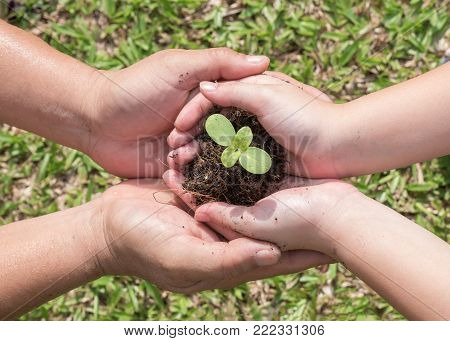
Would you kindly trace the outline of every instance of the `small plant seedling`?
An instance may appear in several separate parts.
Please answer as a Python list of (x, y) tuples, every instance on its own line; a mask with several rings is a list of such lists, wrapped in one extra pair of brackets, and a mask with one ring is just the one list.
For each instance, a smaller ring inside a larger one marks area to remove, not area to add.
[(224, 115), (218, 114), (213, 114), (206, 119), (205, 127), (206, 131), (213, 141), (222, 146), (227, 147), (222, 153), (221, 158), (222, 164), (227, 168), (234, 166), (238, 160), (244, 169), (253, 174), (264, 174), (271, 168), (272, 160), (269, 154), (262, 149), (255, 147), (249, 147), (253, 139), (253, 134), (249, 126), (245, 126), (239, 129), (237, 134), (232, 124)]

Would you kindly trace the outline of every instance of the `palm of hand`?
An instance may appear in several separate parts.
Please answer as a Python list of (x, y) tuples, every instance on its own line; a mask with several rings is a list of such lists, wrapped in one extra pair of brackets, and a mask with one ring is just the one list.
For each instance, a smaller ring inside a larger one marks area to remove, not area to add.
[(279, 260), (279, 251), (270, 244), (245, 238), (239, 238), (229, 242), (222, 242), (214, 232), (201, 223), (196, 221), (182, 209), (183, 205), (159, 180), (141, 180), (125, 182), (106, 191), (102, 198), (104, 233), (110, 256), (103, 266), (107, 272), (116, 274), (133, 275), (146, 279), (165, 289), (180, 292), (190, 292), (212, 288), (227, 288), (242, 282), (249, 276), (258, 276), (250, 271), (256, 269), (255, 254), (262, 250), (266, 252), (265, 256), (272, 264)]
[[(119, 270), (113, 272), (139, 276), (170, 290), (179, 291), (185, 288), (195, 285), (198, 280), (195, 274), (187, 270), (189, 263), (183, 260), (186, 256), (186, 251), (190, 250), (200, 242), (205, 243), (216, 239), (215, 234), (209, 231), (201, 224), (194, 222), (191, 216), (181, 209), (172, 205), (176, 202), (170, 193), (159, 192), (165, 188), (155, 181), (146, 181), (145, 185), (140, 185), (136, 182), (127, 182), (114, 187), (107, 191), (104, 196), (104, 200), (108, 202), (108, 214), (106, 214), (107, 238), (115, 259), (119, 260)], [(153, 199), (160, 194), (165, 203), (158, 203)], [(126, 263), (126, 267), (121, 265)]]

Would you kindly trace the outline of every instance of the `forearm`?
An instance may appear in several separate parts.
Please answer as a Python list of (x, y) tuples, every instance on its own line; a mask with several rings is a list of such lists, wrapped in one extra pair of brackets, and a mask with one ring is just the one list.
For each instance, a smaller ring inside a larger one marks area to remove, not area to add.
[(448, 91), (450, 84), (450, 62), (418, 77), (360, 98), (356, 100), (340, 106), (342, 112), (339, 132), (336, 145), (333, 152), (338, 172), (341, 176), (348, 176), (366, 174), (402, 167), (418, 162), (445, 155), (450, 153), (450, 98)]
[(89, 129), (89, 110), (95, 94), (94, 85), (99, 74), (94, 69), (72, 58), (57, 51), (38, 38), (0, 20), (0, 85), (0, 121), (37, 134), (62, 144), (84, 151), (88, 147)]
[(333, 241), (334, 258), (344, 263), (346, 267), (357, 275), (407, 317), (411, 319), (450, 319), (450, 246), (442, 240), (396, 212), (362, 195), (358, 194), (344, 203), (340, 208), (341, 215), (332, 222), (333, 227), (330, 231)]
[(97, 209), (94, 202), (82, 206), (40, 217), (10, 224), (0, 228), (0, 319), (12, 319), (27, 311), (78, 286), (100, 277), (103, 273), (98, 261), (107, 251), (101, 243), (102, 238), (93, 238), (99, 233), (96, 229)]

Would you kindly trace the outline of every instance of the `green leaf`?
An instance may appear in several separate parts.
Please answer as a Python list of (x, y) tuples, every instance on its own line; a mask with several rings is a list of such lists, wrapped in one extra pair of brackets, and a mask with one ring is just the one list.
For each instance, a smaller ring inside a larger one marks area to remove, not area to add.
[(229, 120), (224, 116), (220, 114), (214, 114), (209, 116), (205, 124), (205, 128), (209, 136), (218, 144), (222, 146), (230, 146), (233, 139), (236, 134), (235, 130), (233, 126)]
[(253, 147), (249, 147), (245, 153), (240, 156), (239, 161), (243, 168), (249, 172), (255, 174), (263, 174), (267, 172), (271, 168), (272, 162), (270, 155), (265, 151), (259, 148)]
[(8, 3), (6, 2), (1, 2), (0, 0), (0, 18), (2, 19), (6, 19), (8, 11)]
[(238, 131), (232, 141), (231, 146), (238, 148), (241, 152), (245, 152), (247, 150), (251, 143), (253, 139), (253, 134), (250, 127), (246, 126), (244, 126)]
[(110, 18), (113, 18), (116, 10), (116, 2), (113, 0), (103, 0), (102, 3), (101, 8), (104, 13)]
[(428, 192), (438, 187), (438, 185), (434, 183), (429, 182), (427, 183), (419, 184), (415, 183), (409, 184), (406, 186), (406, 189), (411, 192)]
[(229, 168), (235, 165), (241, 154), (241, 151), (237, 148), (233, 146), (228, 146), (223, 152), (221, 156), (221, 160), (223, 165), (227, 168)]
[(339, 64), (340, 66), (344, 66), (348, 64), (351, 60), (357, 51), (358, 51), (359, 47), (358, 41), (357, 41), (352, 44), (351, 44), (344, 48), (339, 57)]
[(51, 156), (51, 154), (47, 153), (44, 157), (40, 164), (39, 172), (38, 173), (37, 180), (40, 181), (44, 179), (47, 173), (47, 168), (48, 168)]

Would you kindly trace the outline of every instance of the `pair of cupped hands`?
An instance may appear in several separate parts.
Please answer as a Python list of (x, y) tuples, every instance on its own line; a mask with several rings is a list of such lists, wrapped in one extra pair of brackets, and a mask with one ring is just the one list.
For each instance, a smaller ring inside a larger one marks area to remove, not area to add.
[[(133, 178), (109, 189), (94, 203), (98, 209), (93, 230), (99, 245), (107, 245), (98, 257), (105, 274), (139, 276), (165, 289), (180, 292), (193, 292), (208, 289), (232, 287), (247, 281), (300, 271), (333, 261), (333, 241), (321, 227), (338, 219), (339, 209), (347, 197), (358, 192), (353, 187), (338, 180), (326, 180), (340, 177), (340, 172), (333, 157), (334, 133), (340, 114), (338, 107), (324, 94), (281, 73), (267, 71), (269, 59), (263, 56), (247, 56), (228, 49), (219, 48), (198, 51), (170, 50), (159, 52), (126, 69), (99, 73), (95, 78), (88, 108), (89, 136), (83, 150), (108, 171), (124, 178)], [(194, 158), (199, 149), (194, 137), (200, 132), (202, 118), (213, 104), (239, 107), (255, 114), (262, 125), (287, 151), (287, 175), (281, 189), (250, 207), (239, 207), (221, 203), (210, 203), (195, 208), (191, 196), (182, 189), (183, 167)]]

